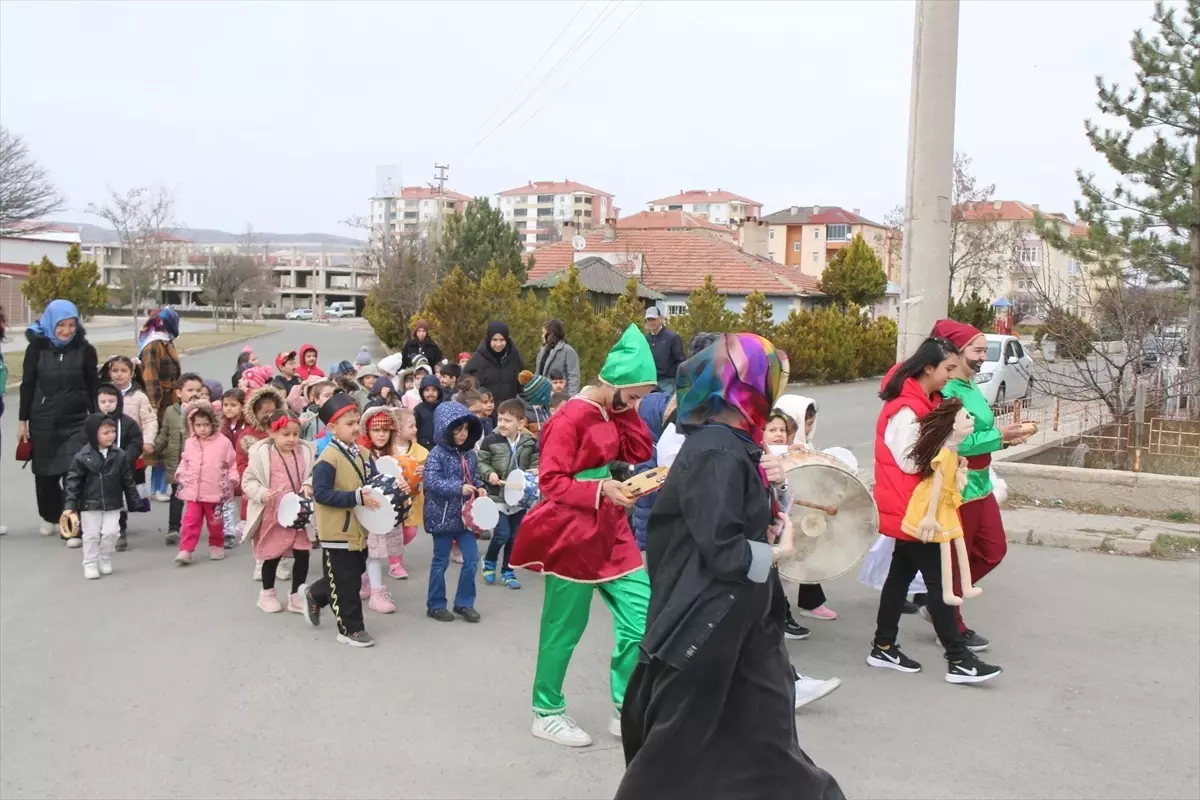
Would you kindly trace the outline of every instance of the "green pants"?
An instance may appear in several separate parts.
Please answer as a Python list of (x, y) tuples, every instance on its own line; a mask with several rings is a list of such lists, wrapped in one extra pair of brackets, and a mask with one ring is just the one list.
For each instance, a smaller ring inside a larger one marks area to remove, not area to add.
[(599, 584), (573, 582), (550, 575), (545, 576), (545, 592), (532, 703), (534, 712), (542, 716), (563, 713), (566, 707), (563, 685), (572, 654), (587, 627), (593, 592), (598, 590), (613, 617), (615, 645), (610, 664), (611, 699), (615, 708), (621, 708), (629, 678), (638, 660), (638, 649), (644, 634), (650, 593), (649, 578), (644, 568), (620, 578)]

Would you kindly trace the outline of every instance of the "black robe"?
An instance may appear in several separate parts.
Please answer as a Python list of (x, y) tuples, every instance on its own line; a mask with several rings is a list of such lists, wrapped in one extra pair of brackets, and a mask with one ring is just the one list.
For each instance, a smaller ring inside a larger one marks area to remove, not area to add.
[(844, 797), (835, 779), (812, 763), (799, 746), (794, 713), (794, 683), (783, 635), (786, 605), (775, 571), (752, 570), (752, 541), (764, 543), (771, 516), (771, 498), (756, 469), (761, 450), (725, 426), (712, 425), (691, 433), (677, 457), (649, 519), (646, 552), (652, 593), (641, 657), (628, 686), (622, 716), (623, 745), (628, 767), (615, 799), (704, 800), (836, 800)]

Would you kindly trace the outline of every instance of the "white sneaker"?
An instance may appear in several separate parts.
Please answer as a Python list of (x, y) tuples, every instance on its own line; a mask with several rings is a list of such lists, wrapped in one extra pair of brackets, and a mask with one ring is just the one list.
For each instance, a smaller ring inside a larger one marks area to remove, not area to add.
[(100, 571), (95, 563), (88, 563), (83, 565), (84, 577), (89, 580), (100, 579)]
[(99, 571), (101, 575), (111, 575), (113, 572), (113, 568), (111, 560), (102, 558), (99, 562)]
[(50, 523), (43, 521), (40, 526), (38, 531), (41, 536), (50, 536), (56, 531), (56, 527)]
[(276, 578), (280, 580), (289, 580), (292, 574), (291, 567), (292, 559), (281, 559), (281, 560), (277, 568)]
[(841, 678), (822, 680), (801, 676), (795, 681), (795, 709), (797, 710), (836, 691), (842, 684)]
[(163, 492), (159, 492), (152, 495), (153, 499), (157, 502), (170, 502), (170, 494)]
[(256, 561), (255, 564), (252, 577), (254, 581), (261, 582), (262, 578), (262, 571), (263, 561)]
[(619, 711), (616, 711), (610, 720), (608, 727), (608, 733), (618, 739), (622, 739), (621, 722), (621, 715)]
[(77, 549), (82, 547), (82, 539), (77, 536), (72, 538), (71, 538), (66, 541), (66, 547), (70, 549)]
[(585, 747), (592, 744), (592, 739), (586, 732), (581, 729), (573, 719), (564, 714), (546, 716), (539, 716), (535, 715), (532, 727), (533, 736), (558, 744), (569, 747)]

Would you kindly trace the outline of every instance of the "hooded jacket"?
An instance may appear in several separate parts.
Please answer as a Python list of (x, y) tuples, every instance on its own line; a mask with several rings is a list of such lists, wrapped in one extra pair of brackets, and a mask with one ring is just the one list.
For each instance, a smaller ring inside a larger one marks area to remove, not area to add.
[[(436, 445), (435, 412), (444, 399), (444, 392), (438, 378), (433, 375), (429, 375), (422, 379), (418, 391), (421, 398), (420, 403), (413, 409), (418, 428), (417, 441), (429, 451)], [(434, 386), (438, 392), (438, 399), (433, 403), (429, 403), (424, 400), (424, 389), (429, 386)]]
[[(672, 395), (661, 392), (653, 392), (642, 399), (638, 407), (638, 413), (650, 432), (651, 439), (655, 444), (651, 458), (636, 465), (634, 469), (635, 475), (645, 472), (658, 466), (657, 459), (657, 441), (661, 437), (664, 426), (664, 416)], [(633, 509), (632, 527), (639, 549), (645, 551), (648, 522), (658, 494), (658, 490), (638, 498)]]
[(305, 362), (305, 356), (309, 351), (317, 355), (317, 350), (312, 344), (302, 344), (298, 351), (298, 365), (296, 374), (303, 380), (313, 377), (321, 378), (325, 377), (325, 373), (319, 368), (315, 361), (312, 367), (308, 367)]
[(286, 401), (282, 393), (273, 386), (268, 385), (257, 388), (248, 394), (243, 413), (246, 425), (235, 435), (234, 447), (237, 467), (239, 476), (243, 475), (247, 465), (249, 448), (256, 442), (268, 437), (268, 431), (260, 422), (256, 414), (256, 408), (264, 397), (270, 396), (274, 398), (279, 409), (286, 409)]
[[(97, 351), (87, 340), (83, 325), (78, 320), (74, 338), (61, 346), (50, 340), (53, 335), (53, 324), (47, 337), (35, 325), (26, 330), (27, 347), (24, 358), (20, 391), (19, 420), (26, 422), (33, 449), (32, 470), (35, 475), (49, 476), (64, 475), (71, 467), (74, 455), (87, 441), (83, 432), (83, 422), (95, 409), (95, 395), (99, 384)], [(46, 324), (55, 323), (53, 317)]]
[[(454, 401), (447, 401), (438, 405), (435, 414), (435, 436), (437, 443), (426, 460), (423, 481), (425, 497), (424, 510), (424, 527), (430, 534), (460, 533), (465, 530), (462, 514), (464, 500), (463, 487), (467, 483), (480, 488), (482, 484), (477, 474), (477, 459), (473, 448), (482, 436), (482, 424), (465, 406)], [(451, 431), (464, 421), (468, 426), (467, 440), (460, 446), (454, 443)]]
[(101, 389), (106, 387), (116, 393), (117, 399), (117, 406), (115, 410), (105, 416), (113, 420), (117, 426), (116, 446), (124, 452), (131, 469), (135, 468), (136, 462), (142, 453), (143, 443), (143, 436), (139, 425), (128, 415), (124, 413), (124, 399), (119, 390), (112, 383), (101, 383)]
[(783, 395), (775, 402), (775, 409), (788, 415), (797, 425), (797, 431), (793, 439), (793, 444), (802, 444), (809, 449), (813, 449), (813, 442), (816, 428), (815, 421), (812, 431), (806, 435), (806, 418), (809, 408), (814, 406), (814, 402), (810, 397), (799, 395)]
[(143, 505), (138, 495), (132, 472), (132, 466), (121, 449), (114, 444), (105, 454), (101, 452), (97, 442), (97, 435), (101, 424), (109, 420), (107, 416), (97, 413), (86, 417), (81, 428), (88, 441), (75, 455), (66, 476), (64, 510), (79, 511), (119, 511), (123, 509), (140, 510)]
[[(499, 321), (493, 321), (488, 324), (485, 336), (463, 370), (463, 375), (471, 375), (476, 378), (480, 386), (491, 391), (497, 406), (504, 401), (518, 396), (521, 388), (518, 375), (526, 368), (523, 359), (512, 340), (507, 325)], [(506, 341), (506, 348), (500, 354), (492, 350), (490, 340), (497, 334), (502, 335)]]
[(193, 408), (188, 411), (186, 421), (189, 435), (184, 446), (183, 454), (176, 472), (176, 482), (180, 485), (178, 497), (188, 502), (222, 503), (232, 498), (236, 487), (240, 482), (234, 449), (227, 437), (214, 429), (206, 439), (201, 439), (194, 434), (194, 418), (199, 408)]
[[(269, 440), (259, 440), (251, 445), (248, 453), (247, 466), (241, 478), (241, 489), (247, 503), (246, 522), (242, 535), (242, 541), (253, 537), (261, 526), (271, 480), (270, 468), (272, 451), (275, 442)], [(313, 443), (302, 440), (297, 442), (295, 452), (297, 463), (299, 467), (301, 486), (307, 485), (311, 486), (311, 471), (316, 458), (316, 448)]]

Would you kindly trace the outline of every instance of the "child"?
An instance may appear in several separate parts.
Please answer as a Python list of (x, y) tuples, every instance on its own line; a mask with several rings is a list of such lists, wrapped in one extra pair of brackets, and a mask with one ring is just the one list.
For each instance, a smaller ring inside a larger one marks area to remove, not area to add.
[(380, 377), (380, 373), (377, 367), (368, 363), (362, 367), (355, 376), (355, 380), (360, 388), (352, 393), (360, 410), (367, 404), (370, 394), (374, 391), (375, 385)]
[[(393, 613), (396, 607), (382, 580), (384, 561), (399, 557), (403, 553), (404, 539), (403, 520), (400, 525), (385, 534), (368, 533), (367, 538), (367, 567), (360, 586), (360, 598), (368, 599), (368, 608), (379, 613)], [(395, 458), (398, 454), (395, 435), (396, 425), (389, 408), (381, 405), (368, 408), (362, 415), (359, 428), (364, 430), (358, 440), (359, 449), (365, 452), (372, 461), (386, 456)], [(402, 482), (401, 489), (408, 492), (407, 484)]]
[(275, 359), (275, 365), (279, 373), (272, 379), (271, 383), (280, 390), (285, 398), (294, 386), (300, 383), (302, 379), (296, 373), (298, 365), (298, 359), (296, 351), (286, 351), (278, 354)]
[(224, 522), (220, 507), (233, 497), (238, 478), (234, 449), (228, 439), (219, 433), (216, 417), (208, 406), (199, 403), (190, 408), (187, 415), (188, 438), (176, 473), (180, 498), (187, 503), (184, 514), (179, 551), (174, 559), (178, 565), (192, 564), (192, 556), (200, 536), (202, 522), (207, 525), (209, 536), (209, 560), (222, 560), (224, 556)]
[(108, 415), (92, 414), (85, 419), (83, 427), (88, 443), (75, 454), (65, 481), (64, 518), (77, 517), (81, 529), (84, 577), (90, 581), (113, 572), (111, 557), (119, 537), (119, 518), (123, 503), (130, 508), (138, 508), (140, 503), (133, 477), (132, 465), (117, 444), (117, 425)]
[(465, 351), (458, 354), (457, 363), (460, 369), (465, 368), (466, 364), (469, 362), (471, 355), (470, 353)]
[(415, 371), (411, 369), (402, 369), (397, 377), (398, 387), (398, 391), (402, 396), (407, 395), (408, 392), (414, 389), (415, 385)]
[(321, 381), (310, 386), (308, 390), (308, 396), (309, 404), (299, 416), (300, 432), (301, 439), (311, 442), (325, 435), (324, 426), (318, 418), (320, 408), (335, 392), (337, 388), (332, 381)]
[[(416, 536), (418, 529), (423, 523), (423, 500), (421, 479), (429, 452), (416, 441), (417, 429), (415, 415), (407, 409), (398, 409), (392, 413), (396, 424), (395, 448), (397, 457), (403, 465), (405, 459), (410, 459), (416, 462), (415, 474), (417, 481), (409, 480), (409, 490), (413, 505), (403, 527), (403, 544), (405, 549)], [(409, 578), (404, 564), (402, 551), (397, 557), (389, 557), (389, 575), (394, 578), (403, 580)]]
[(429, 375), (421, 380), (419, 391), (421, 396), (421, 403), (414, 408), (414, 413), (418, 429), (417, 440), (425, 449), (430, 450), (434, 447), (434, 428), (435, 410), (443, 400), (444, 393), (440, 381), (436, 376)]
[(485, 437), (489, 435), (494, 428), (491, 419), (485, 416), (484, 411), (484, 404), (481, 396), (479, 392), (472, 390), (460, 393), (456, 398), (456, 401), (465, 407), (480, 420), (482, 431), (481, 437)]
[[(478, 418), (460, 403), (450, 401), (438, 405), (435, 415), (435, 435), (437, 443), (429, 455), (424, 475), (425, 505), (424, 514), (425, 530), (433, 536), (434, 548), (427, 597), (427, 616), (441, 622), (453, 622), (455, 613), (468, 622), (478, 623), (481, 615), (474, 609), (475, 593), (474, 578), (478, 560), (478, 551), (475, 535), (467, 531), (462, 520), (463, 503), (466, 498), (486, 495), (478, 476), (474, 445), (481, 438), (482, 430)], [(458, 543), (464, 558), (452, 613), (446, 607), (445, 573), (449, 562), (451, 545)]]
[[(141, 431), (143, 444), (141, 456), (145, 463), (152, 460), (159, 423), (157, 412), (152, 406), (142, 387), (139, 371), (133, 360), (123, 355), (116, 355), (106, 361), (100, 372), (101, 382), (110, 382), (120, 391), (123, 401), (124, 412), (132, 418)], [(140, 510), (149, 511), (148, 490), (145, 467), (138, 468), (135, 462), (133, 466), (135, 483), (139, 486), (138, 492), (145, 502)], [(128, 548), (125, 534), (126, 517), (122, 515), (121, 534), (115, 547), (120, 553)]]
[(372, 509), (380, 506), (378, 499), (361, 491), (372, 468), (355, 443), (359, 430), (359, 414), (354, 399), (345, 393), (338, 393), (324, 404), (320, 411), (320, 418), (332, 434), (330, 443), (317, 459), (313, 468), (312, 479), (317, 533), (322, 546), (324, 575), (311, 585), (299, 587), (305, 597), (304, 608), (305, 617), (312, 626), (319, 626), (321, 608), (332, 605), (338, 628), (337, 642), (357, 647), (374, 646), (374, 639), (365, 631), (361, 599), (356, 591), (366, 568), (367, 547), (366, 534), (352, 510), (360, 504)]
[(402, 404), (405, 408), (414, 409), (421, 404), (421, 385), (425, 378), (433, 375), (431, 368), (421, 359), (412, 367), (413, 388), (407, 390), (402, 400)]
[(550, 414), (553, 416), (571, 397), (565, 392), (556, 392), (551, 395), (550, 404)]
[(155, 440), (154, 449), (165, 469), (167, 482), (171, 487), (169, 501), (168, 528), (165, 538), (166, 545), (173, 546), (179, 542), (185, 501), (179, 496), (179, 486), (176, 480), (176, 472), (180, 462), (188, 434), (185, 423), (185, 411), (200, 397), (203, 385), (202, 379), (196, 373), (186, 373), (181, 376), (174, 403), (164, 411)]
[(455, 394), (461, 394), (468, 391), (475, 391), (479, 388), (477, 379), (473, 376), (467, 375), (463, 375), (458, 380), (455, 386)]
[(512, 547), (526, 509), (505, 504), (503, 489), (505, 481), (515, 469), (536, 474), (538, 463), (537, 445), (534, 437), (524, 430), (522, 424), (525, 418), (525, 407), (518, 399), (509, 399), (500, 404), (495, 432), (485, 437), (479, 451), (477, 472), (480, 479), (488, 488), (488, 494), (500, 507), (500, 516), (483, 561), (483, 578), (486, 584), (493, 585), (496, 581), (497, 557), (503, 547), (503, 559), (500, 572), (500, 581), (510, 589), (520, 589), (520, 584), (509, 564)]
[(438, 374), (444, 393), (448, 395), (452, 394), (455, 390), (458, 381), (461, 376), (461, 368), (456, 364), (447, 364), (441, 364)]
[(551, 369), (547, 376), (549, 379), (552, 393), (567, 393), (567, 381), (565, 376), (561, 370), (557, 369)]
[[(235, 447), (235, 458), (237, 455), (237, 440), (240, 433), (246, 426), (244, 415), (245, 396), (241, 389), (230, 389), (221, 395), (221, 432)], [(235, 496), (225, 503), (222, 508), (222, 515), (224, 523), (224, 537), (226, 550), (236, 546), (238, 539), (237, 532), (240, 519), (241, 495), (240, 484), (235, 487)]]
[(367, 405), (382, 405), (391, 408), (400, 406), (399, 399), (395, 391), (394, 385), (390, 379), (385, 376), (380, 376), (375, 383), (373, 390), (368, 397)]
[(521, 385), (520, 398), (525, 407), (528, 430), (533, 435), (537, 437), (541, 428), (549, 419), (549, 407), (551, 395), (551, 385), (546, 377), (524, 369), (518, 376), (518, 381)]
[[(116, 447), (125, 454), (126, 460), (135, 473), (135, 486), (137, 482), (136, 472), (140, 471), (144, 474), (144, 469), (137, 470), (137, 462), (142, 457), (143, 445), (143, 436), (137, 423), (129, 416), (124, 413), (122, 394), (112, 383), (103, 383), (98, 387), (96, 404), (98, 412), (113, 420), (117, 427)], [(122, 551), (127, 549), (126, 535), (128, 511), (121, 511), (119, 518), (119, 534), (115, 549)], [(129, 507), (129, 511), (146, 511), (139, 499), (138, 504)]]
[(309, 401), (308, 396), (310, 387), (323, 380), (321, 377), (314, 376), (309, 378), (304, 379), (289, 391), (286, 397), (286, 407), (298, 415), (309, 405)]
[[(256, 442), (269, 437), (269, 420), (274, 413), (285, 408), (284, 396), (272, 385), (266, 385), (254, 390), (248, 395), (244, 413), (244, 425), (235, 438), (234, 443), (239, 487), (248, 465), (249, 451)], [(240, 504), (240, 516), (242, 520), (248, 519), (248, 499), (243, 495)], [(286, 580), (292, 575), (287, 561), (278, 570), (277, 577)], [(257, 582), (261, 580), (262, 561), (257, 560), (251, 578)]]
[[(481, 400), (482, 406), (482, 416), (492, 421), (496, 412), (496, 405), (494, 396), (491, 390), (485, 387), (480, 387), (478, 390)], [(491, 426), (486, 428), (485, 435), (494, 429), (494, 421)]]
[(371, 364), (371, 357), (369, 349), (366, 345), (362, 345), (356, 356), (354, 362), (357, 367), (362, 367)]
[(274, 377), (274, 373), (269, 367), (263, 366), (252, 366), (242, 371), (236, 387), (248, 393), (254, 390), (262, 387), (270, 383)]
[(291, 612), (304, 613), (304, 599), (299, 590), (307, 579), (311, 547), (307, 532), (303, 529), (284, 528), (277, 521), (279, 501), (285, 495), (292, 492), (312, 498), (311, 473), (316, 456), (315, 445), (300, 438), (300, 424), (298, 419), (287, 411), (277, 410), (268, 419), (269, 439), (260, 440), (251, 445), (246, 469), (241, 480), (242, 491), (248, 502), (246, 525), (242, 538), (253, 537), (255, 557), (262, 565), (261, 572), (262, 588), (256, 605), (266, 613), (279, 613), (284, 607), (279, 601), (274, 586), (282, 556), (291, 552), (294, 556), (294, 568), (291, 575), (292, 585), (286, 608)]
[(304, 344), (299, 348), (298, 355), (299, 364), (297, 368), (297, 374), (303, 381), (313, 377), (320, 378), (326, 377), (317, 365), (318, 357), (318, 350), (310, 344)]

